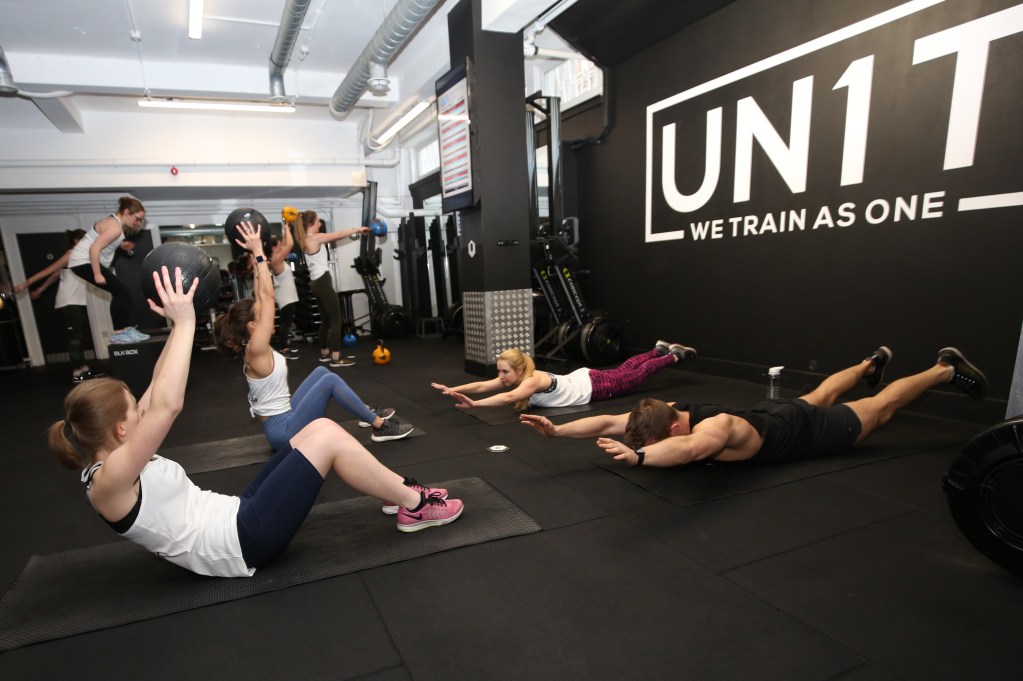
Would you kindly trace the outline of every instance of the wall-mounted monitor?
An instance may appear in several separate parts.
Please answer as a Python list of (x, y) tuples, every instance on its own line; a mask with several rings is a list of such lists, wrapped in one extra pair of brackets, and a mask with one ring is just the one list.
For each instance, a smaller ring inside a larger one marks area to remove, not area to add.
[(467, 59), (436, 81), (438, 134), (440, 150), (440, 165), (442, 209), (445, 213), (476, 206), (480, 200), (473, 155), (476, 144), (476, 135), (473, 119), (472, 91), (473, 87), (473, 71), (471, 62)]

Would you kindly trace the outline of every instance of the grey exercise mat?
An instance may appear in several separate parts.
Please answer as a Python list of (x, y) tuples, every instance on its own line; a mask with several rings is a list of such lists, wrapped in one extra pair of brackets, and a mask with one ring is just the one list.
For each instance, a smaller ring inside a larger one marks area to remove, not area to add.
[(964, 443), (976, 427), (965, 424), (911, 418), (904, 422), (892, 422), (872, 434), (859, 445), (843, 453), (815, 458), (769, 463), (753, 461), (732, 463), (700, 462), (673, 468), (631, 467), (616, 461), (606, 455), (590, 460), (592, 464), (620, 476), (675, 505), (682, 506), (767, 488), (901, 456), (940, 449)]
[(264, 434), (255, 435), (170, 447), (161, 448), (160, 455), (179, 463), (189, 475), (232, 468), (245, 465), (265, 463), (274, 454)]
[(232, 579), (201, 577), (156, 557), (126, 541), (31, 558), (12, 589), (0, 600), (0, 650), (8, 650), (34, 643), (94, 631), (272, 591), (461, 547), (541, 531), (541, 527), (514, 503), (478, 477), (434, 483), (449, 490), (449, 496), (465, 501), (464, 514), (451, 524), (406, 534), (395, 530), (395, 518), (381, 513), (381, 502), (368, 496), (316, 505), (286, 552), (272, 563), (258, 569), (253, 577)]

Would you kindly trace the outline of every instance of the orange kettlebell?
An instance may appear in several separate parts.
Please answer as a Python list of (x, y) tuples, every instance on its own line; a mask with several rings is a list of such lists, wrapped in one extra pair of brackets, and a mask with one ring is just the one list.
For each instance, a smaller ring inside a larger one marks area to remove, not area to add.
[(391, 352), (384, 345), (382, 340), (378, 339), (378, 344), (372, 353), (374, 364), (383, 365), (389, 363), (391, 359)]
[(298, 209), (292, 206), (285, 206), (282, 210), (282, 219), (287, 223), (292, 223), (296, 222), (299, 216), (299, 212)]

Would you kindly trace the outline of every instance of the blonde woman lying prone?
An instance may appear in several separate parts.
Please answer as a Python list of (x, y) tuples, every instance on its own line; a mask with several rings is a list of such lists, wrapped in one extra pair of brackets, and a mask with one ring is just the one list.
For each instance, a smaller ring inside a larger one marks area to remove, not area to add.
[[(435, 382), (430, 385), (456, 400), (455, 406), (462, 409), (511, 405), (520, 411), (532, 407), (560, 407), (580, 405), (600, 400), (607, 400), (630, 392), (655, 373), (678, 362), (696, 358), (696, 349), (679, 344), (659, 340), (653, 349), (628, 359), (617, 368), (606, 370), (580, 368), (564, 376), (537, 370), (532, 357), (516, 349), (507, 350), (499, 355), (496, 363), (498, 374), (497, 378), (451, 387)], [(467, 395), (503, 391), (482, 399), (474, 400)]]

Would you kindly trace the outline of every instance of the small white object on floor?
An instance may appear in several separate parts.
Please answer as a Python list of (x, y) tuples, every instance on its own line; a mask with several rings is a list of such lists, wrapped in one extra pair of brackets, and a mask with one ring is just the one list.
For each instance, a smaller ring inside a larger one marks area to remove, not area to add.
[(502, 445), (494, 445), (489, 447), (488, 446), (488, 451), (498, 453), (508, 451), (509, 447)]

